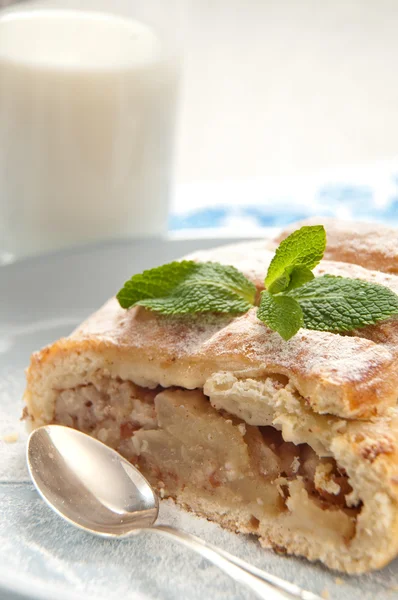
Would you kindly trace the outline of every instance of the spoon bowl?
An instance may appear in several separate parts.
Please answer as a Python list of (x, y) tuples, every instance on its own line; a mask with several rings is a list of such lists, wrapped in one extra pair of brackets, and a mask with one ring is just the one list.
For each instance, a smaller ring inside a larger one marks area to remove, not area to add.
[(145, 477), (130, 463), (111, 448), (79, 431), (57, 425), (51, 425), (38, 428), (30, 435), (27, 447), (27, 462), (30, 475), (41, 496), (56, 512), (73, 524), (98, 535), (109, 537), (121, 537), (133, 534), (134, 530), (152, 526), (158, 517), (159, 507), (158, 499)]

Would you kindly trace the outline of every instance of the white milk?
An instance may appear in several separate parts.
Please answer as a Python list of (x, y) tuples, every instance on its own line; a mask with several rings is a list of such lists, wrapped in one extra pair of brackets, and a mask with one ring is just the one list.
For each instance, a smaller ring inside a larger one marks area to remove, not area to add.
[(176, 62), (168, 55), (160, 40), (150, 28), (137, 22), (101, 13), (57, 10), (25, 10), (5, 14), (0, 20), (0, 249), (20, 256), (76, 243), (115, 237), (161, 234), (166, 229), (177, 84)]

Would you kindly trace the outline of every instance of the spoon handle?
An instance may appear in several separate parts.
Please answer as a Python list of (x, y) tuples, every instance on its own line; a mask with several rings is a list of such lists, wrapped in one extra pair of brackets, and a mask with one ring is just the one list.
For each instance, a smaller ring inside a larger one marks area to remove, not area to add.
[(230, 576), (236, 581), (244, 584), (249, 588), (260, 598), (266, 600), (290, 600), (294, 599), (307, 600), (321, 600), (320, 597), (308, 591), (303, 590), (296, 585), (269, 574), (230, 554), (208, 543), (193, 535), (178, 529), (164, 525), (156, 525), (147, 529), (153, 531), (174, 539), (203, 556)]

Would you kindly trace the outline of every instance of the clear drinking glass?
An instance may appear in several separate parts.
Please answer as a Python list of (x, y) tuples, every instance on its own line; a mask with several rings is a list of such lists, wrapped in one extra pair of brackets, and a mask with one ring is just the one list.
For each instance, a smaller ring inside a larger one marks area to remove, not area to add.
[(67, 246), (112, 238), (126, 237), (158, 236), (166, 232), (172, 174), (173, 152), (179, 73), (179, 49), (176, 43), (176, 7), (173, 3), (120, 1), (55, 1), (49, 2), (21, 2), (0, 11), (0, 249), (4, 256), (21, 257)]

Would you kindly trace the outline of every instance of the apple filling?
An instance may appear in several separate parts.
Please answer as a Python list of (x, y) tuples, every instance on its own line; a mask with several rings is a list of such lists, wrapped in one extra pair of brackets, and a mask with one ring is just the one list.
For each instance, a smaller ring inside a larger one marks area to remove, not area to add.
[[(291, 523), (292, 528), (324, 535), (332, 539), (338, 538), (346, 543), (355, 535), (356, 520), (362, 504), (355, 497), (347, 474), (330, 455), (321, 457), (309, 444), (285, 441), (277, 425), (253, 425), (254, 417), (243, 420), (244, 410), (235, 410), (238, 405), (237, 397), (230, 400), (228, 412), (219, 400), (214, 400), (199, 390), (189, 391), (175, 388), (150, 390), (119, 379), (99, 378), (89, 384), (59, 391), (56, 400), (54, 421), (87, 432), (113, 447), (139, 467), (161, 496), (170, 496), (191, 509), (210, 518), (216, 518), (228, 526), (239, 531), (257, 533), (266, 545), (269, 523), (277, 518), (284, 519), (284, 528)], [(286, 389), (285, 382), (270, 378), (266, 385), (270, 396), (274, 389), (275, 395)], [(271, 402), (262, 406), (264, 423), (272, 423)]]

